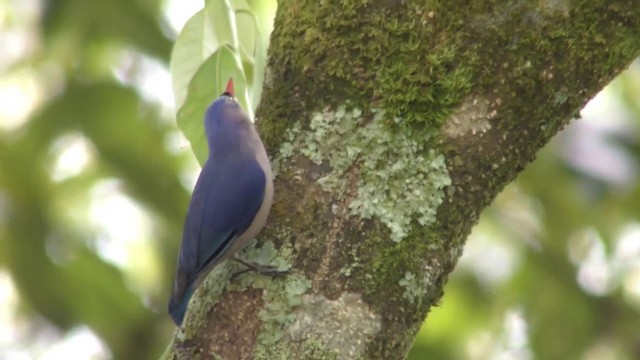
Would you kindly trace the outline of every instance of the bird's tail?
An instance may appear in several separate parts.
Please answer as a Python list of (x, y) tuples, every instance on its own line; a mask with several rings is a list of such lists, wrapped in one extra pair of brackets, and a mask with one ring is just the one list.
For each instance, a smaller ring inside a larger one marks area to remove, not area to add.
[(176, 325), (180, 326), (183, 320), (189, 303), (194, 291), (192, 284), (185, 289), (187, 290), (181, 293), (183, 294), (176, 293), (175, 289), (170, 298), (168, 306), (168, 310), (173, 320)]

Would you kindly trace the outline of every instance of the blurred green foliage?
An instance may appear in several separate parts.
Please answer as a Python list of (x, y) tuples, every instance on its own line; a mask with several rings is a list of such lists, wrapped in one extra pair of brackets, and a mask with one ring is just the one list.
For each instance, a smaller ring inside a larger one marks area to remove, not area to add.
[[(63, 331), (87, 324), (107, 345), (114, 359), (149, 359), (158, 357), (172, 330), (163, 310), (173, 271), (181, 225), (188, 199), (188, 191), (180, 184), (179, 173), (187, 157), (170, 153), (165, 144), (175, 125), (161, 113), (159, 105), (144, 99), (136, 89), (116, 78), (113, 64), (129, 53), (150, 57), (167, 65), (172, 44), (161, 19), (160, 1), (127, 1), (118, 0), (91, 2), (66, 0), (46, 2), (31, 31), (33, 51), (8, 67), (3, 77), (22, 76), (36, 79), (38, 90), (42, 92), (42, 103), (22, 126), (0, 132), (0, 266), (9, 271), (20, 297), (20, 318), (34, 321), (43, 318)], [(87, 224), (87, 217), (73, 221), (72, 211), (88, 213), (91, 190), (104, 179), (117, 179), (121, 190), (142, 205), (155, 222), (149, 249), (158, 260), (161, 282), (155, 292), (143, 294), (133, 287), (122, 270), (98, 254), (99, 231)], [(56, 161), (54, 148), (57, 140), (70, 134), (80, 134), (92, 145), (95, 159), (78, 175), (59, 181), (53, 179), (52, 171)], [(21, 23), (20, 13), (5, 10), (5, 23)]]
[[(23, 124), (0, 127), (0, 267), (9, 273), (18, 293), (17, 322), (47, 323), (64, 332), (86, 325), (104, 341), (114, 359), (155, 359), (162, 353), (174, 329), (165, 308), (190, 190), (183, 179), (195, 170), (192, 153), (185, 148), (177, 151), (172, 147), (177, 131), (173, 114), (141, 90), (140, 80), (150, 60), (168, 68), (173, 35), (162, 16), (160, 0), (105, 0), (94, 2), (75, 0), (48, 0), (32, 24), (33, 48), (0, 72), (0, 80), (23, 75), (36, 85), (39, 102)], [(483, 216), (470, 239), (464, 257), (448, 285), (441, 306), (433, 309), (411, 352), (410, 359), (640, 359), (640, 233), (638, 229), (640, 190), (637, 179), (640, 154), (640, 65), (636, 65), (613, 83), (608, 92), (626, 110), (623, 123), (614, 112), (600, 122), (617, 124), (614, 130), (598, 130), (585, 134), (570, 127), (541, 153), (538, 160), (504, 191)], [(149, 262), (152, 272), (136, 276), (131, 269), (106, 256), (102, 248), (104, 233), (89, 220), (95, 189), (106, 181), (115, 183), (113, 194), (123, 193), (140, 205), (151, 221), (150, 231), (141, 233), (143, 246), (128, 256), (129, 261)], [(60, 179), (55, 172), (60, 141), (70, 136), (85, 138), (93, 158), (80, 172)], [(604, 139), (592, 154), (570, 145), (584, 138), (589, 144)], [(13, 16), (2, 6), (4, 24), (17, 24), (25, 20)], [(582, 159), (602, 165), (602, 173), (584, 166)], [(597, 157), (615, 148), (613, 158)], [(35, 338), (39, 330), (36, 326), (29, 328)], [(613, 166), (621, 158), (627, 162)]]

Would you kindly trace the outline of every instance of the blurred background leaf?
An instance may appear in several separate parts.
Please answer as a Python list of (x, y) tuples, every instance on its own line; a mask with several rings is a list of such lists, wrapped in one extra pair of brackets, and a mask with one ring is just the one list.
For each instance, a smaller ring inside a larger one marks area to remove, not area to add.
[[(14, 0), (0, 3), (0, 147), (0, 359), (155, 359), (162, 353), (175, 329), (165, 311), (188, 198), (199, 169), (187, 140), (177, 128), (169, 62), (172, 44), (185, 23), (205, 6), (201, 1), (105, 0), (99, 2)], [(433, 309), (412, 350), (410, 359), (640, 359), (640, 188), (638, 184), (640, 145), (640, 62), (636, 62), (582, 110), (582, 119), (575, 121), (546, 147), (515, 183), (506, 188), (476, 226), (457, 269), (446, 288), (440, 307)], [(226, 83), (214, 80), (213, 51), (196, 33), (194, 46), (204, 52), (198, 58), (173, 60), (171, 73), (184, 66), (184, 74), (172, 78), (180, 111), (191, 113), (193, 124), (201, 124), (201, 111)], [(247, 26), (250, 8), (259, 30), (255, 42), (266, 45), (276, 1), (232, 1), (225, 3), (243, 7), (234, 20)], [(258, 55), (250, 60), (251, 36), (238, 32), (248, 97), (256, 100), (255, 83), (262, 84)], [(178, 37), (174, 58), (180, 46), (192, 46)]]
[[(231, 48), (225, 45), (219, 48), (202, 63), (190, 82), (188, 88), (188, 95), (186, 101), (177, 113), (177, 123), (190, 143), (193, 152), (202, 166), (208, 157), (208, 148), (205, 133), (203, 115), (210, 104), (225, 91), (226, 85), (229, 79), (233, 79), (234, 89), (246, 89), (246, 84), (243, 73)], [(241, 95), (236, 94), (242, 107)]]
[(72, 1), (13, 1), (0, 3), (0, 102), (0, 298), (0, 359), (49, 358), (86, 358), (157, 359), (173, 330), (164, 309), (192, 180), (197, 170), (185, 140), (175, 126), (167, 65), (175, 29), (163, 3), (151, 0), (86, 2)]

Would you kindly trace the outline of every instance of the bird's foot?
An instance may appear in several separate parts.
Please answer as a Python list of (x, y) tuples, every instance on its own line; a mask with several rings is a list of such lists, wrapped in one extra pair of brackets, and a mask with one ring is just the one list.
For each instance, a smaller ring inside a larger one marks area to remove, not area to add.
[(239, 271), (235, 273), (231, 276), (231, 281), (243, 274), (253, 271), (258, 273), (264, 275), (272, 277), (279, 277), (286, 276), (289, 272), (289, 270), (278, 270), (275, 266), (264, 265), (252, 263), (247, 262), (237, 257), (234, 257), (234, 260), (240, 263), (246, 267), (246, 269)]

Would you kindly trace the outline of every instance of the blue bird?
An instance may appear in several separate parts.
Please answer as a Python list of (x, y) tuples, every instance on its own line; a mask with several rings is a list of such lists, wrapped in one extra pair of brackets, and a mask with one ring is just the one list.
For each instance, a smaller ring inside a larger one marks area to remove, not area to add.
[(190, 299), (209, 271), (223, 260), (228, 258), (241, 249), (260, 232), (266, 222), (273, 200), (273, 187), (271, 167), (263, 144), (253, 124), (234, 98), (233, 83), (230, 78), (225, 92), (208, 107), (205, 116), (205, 131), (208, 143), (209, 155), (202, 169), (194, 189), (186, 217), (173, 288), (168, 308), (174, 322), (179, 326), (182, 322)]

